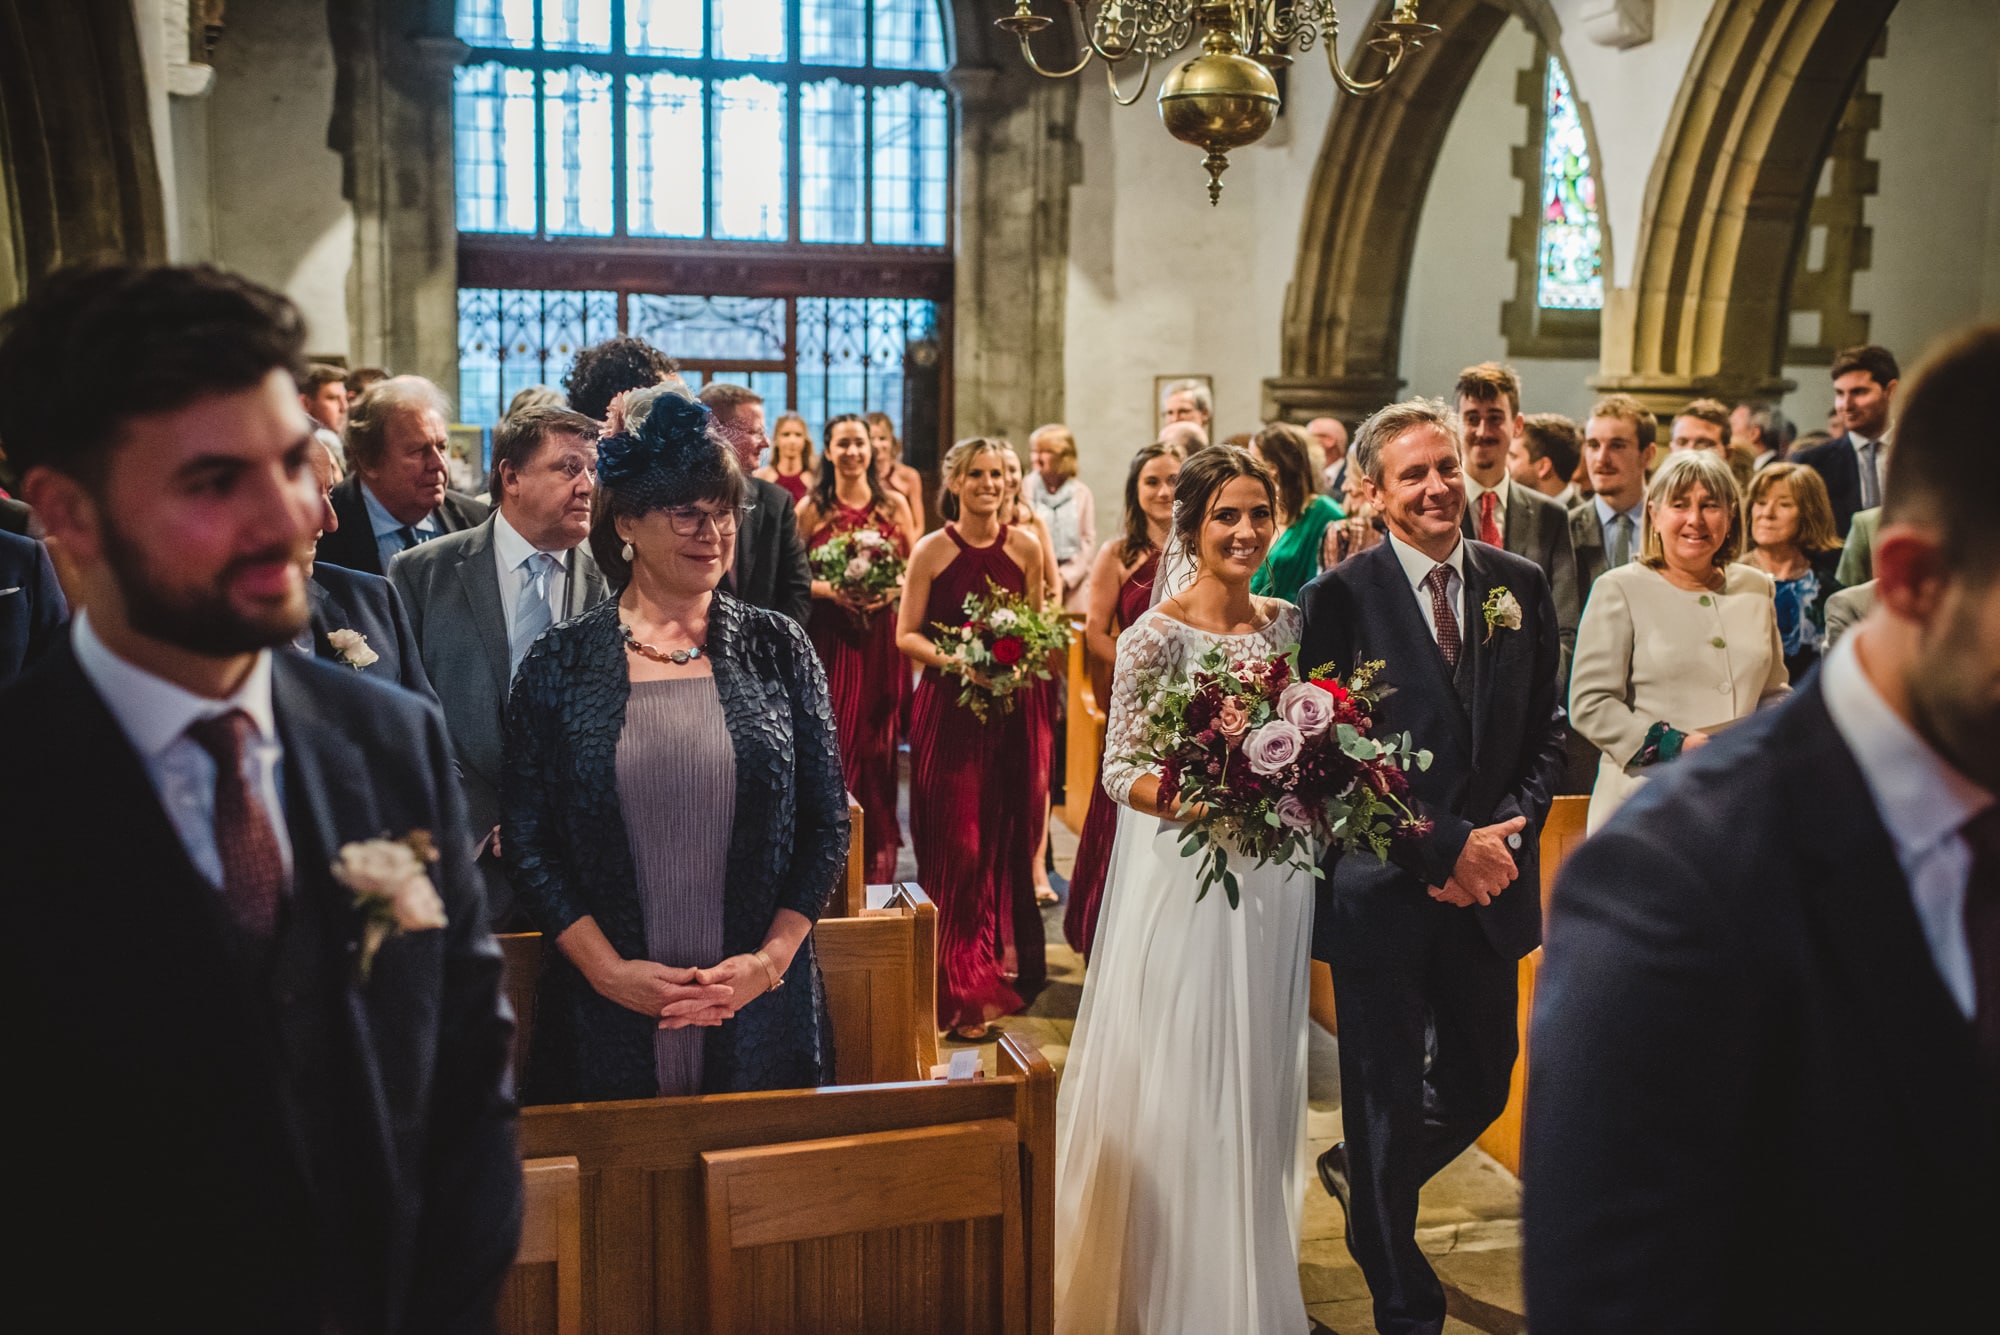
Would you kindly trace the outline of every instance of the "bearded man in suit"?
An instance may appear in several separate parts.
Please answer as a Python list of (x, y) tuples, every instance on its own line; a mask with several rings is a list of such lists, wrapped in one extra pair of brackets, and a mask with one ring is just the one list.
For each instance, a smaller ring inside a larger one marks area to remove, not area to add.
[(476, 528), (437, 539), (399, 555), (391, 565), (390, 580), (409, 613), (426, 673), (437, 688), (460, 765), (494, 922), (506, 926), (515, 896), (506, 878), (498, 844), (500, 775), (505, 712), (515, 671), (535, 639), (550, 626), (580, 614), (607, 597), (609, 586), (585, 546), (595, 488), (598, 423), (568, 408), (538, 405), (512, 414), (495, 432), (493, 478), (497, 509)]
[(1331, 664), (1342, 676), (1379, 661), (1377, 732), (1409, 735), (1434, 757), (1428, 768), (1410, 772), (1408, 801), (1425, 828), (1396, 842), (1386, 862), (1353, 855), (1329, 860), (1315, 912), (1313, 954), (1329, 963), (1340, 1008), (1344, 1141), (1321, 1157), (1320, 1179), (1347, 1211), (1349, 1242), (1374, 1295), (1377, 1328), (1390, 1335), (1437, 1334), (1445, 1318), (1444, 1290), (1414, 1240), (1420, 1187), (1465, 1150), (1504, 1108), (1517, 1049), (1517, 961), (1540, 942), (1538, 839), (1563, 764), (1565, 728), (1557, 693), (1560, 625), (1547, 580), (1535, 562), (1463, 536), (1465, 500), (1458, 415), (1441, 402), (1418, 400), (1381, 409), (1358, 431), (1352, 457), (1388, 530), (1388, 539), (1322, 574), (1302, 590), (1301, 665)]
[(495, 1297), (517, 1247), (522, 1185), (506, 1071), (513, 1029), (441, 718), (417, 696), (282, 649), (308, 620), (304, 570), (320, 511), (308, 460), (312, 429), (292, 383), (304, 337), (299, 313), (284, 297), (214, 269), (121, 266), (56, 273), (0, 325), (0, 437), (81, 596), (70, 636), (0, 697), (11, 726), (0, 792), (7, 931), (0, 1000), (21, 1024), (9, 1052), (19, 1144), (9, 1202), (31, 1225), (9, 1250), (20, 1275), (98, 1275), (92, 1283), (16, 1285), (25, 1326), (40, 1329), (416, 1332), (491, 1330)]
[(1972, 1328), (1988, 1306), (2000, 1180), (2000, 463), (1988, 431), (1992, 387), (2000, 378), (2000, 326), (1986, 326), (1945, 349), (1908, 390), (1876, 544), (1873, 607), (1783, 706), (1757, 714), (1664, 771), (1574, 853), (1556, 884), (1533, 1021), (1534, 1070), (1525, 1111), (1524, 1276), (1536, 1335), (1606, 1332), (1942, 1331)]

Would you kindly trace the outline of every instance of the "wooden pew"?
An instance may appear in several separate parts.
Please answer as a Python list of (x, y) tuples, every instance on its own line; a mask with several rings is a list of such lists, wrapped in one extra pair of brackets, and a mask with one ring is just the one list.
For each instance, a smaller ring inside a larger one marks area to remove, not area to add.
[[(1521, 1050), (1510, 1079), (1510, 1095), (1504, 1113), (1479, 1137), (1479, 1146), (1518, 1177), (1521, 1170), (1522, 1122), (1529, 1063), (1528, 1032), (1542, 952), (1539, 948), (1519, 961), (1517, 1023)], [(1585, 838), (1588, 796), (1559, 796), (1555, 798), (1540, 838), (1541, 884), (1539, 888), (1545, 919), (1558, 872), (1566, 859)]]
[(1065, 735), (1066, 743), (1065, 787), (1067, 802), (1059, 811), (1064, 822), (1074, 832), (1081, 833), (1098, 780), (1107, 715), (1097, 696), (1084, 639), (1081, 614), (1071, 614), (1072, 632), (1068, 653)]
[[(834, 1030), (837, 1079), (844, 1083), (927, 1078), (936, 1061), (935, 996), (936, 909), (919, 887), (898, 884), (885, 908), (850, 918), (822, 918), (813, 930)], [(500, 935), (504, 964), (504, 985), (516, 1017), (514, 1071), (524, 1071), (535, 1019), (537, 988), (543, 964), (544, 940), (539, 932)]]
[(504, 1283), (496, 1311), (498, 1335), (581, 1335), (583, 1328), (580, 1169), (574, 1156), (529, 1160), (523, 1164), (525, 1193), (522, 1238), (513, 1268)]
[(530, 1108), (521, 1115), (523, 1154), (573, 1156), (580, 1167), (584, 1330), (595, 1335), (699, 1335), (732, 1328), (772, 1335), (829, 1330), (895, 1333), (1052, 1331), (1055, 1072), (1023, 1035), (1007, 1033), (999, 1041), (997, 1077), (956, 1083), (936, 1081)]
[(858, 917), (866, 907), (866, 864), (863, 838), (864, 820), (862, 809), (854, 797), (848, 794), (848, 810), (850, 821), (850, 839), (844, 878), (841, 893), (834, 903), (828, 906), (826, 916)]

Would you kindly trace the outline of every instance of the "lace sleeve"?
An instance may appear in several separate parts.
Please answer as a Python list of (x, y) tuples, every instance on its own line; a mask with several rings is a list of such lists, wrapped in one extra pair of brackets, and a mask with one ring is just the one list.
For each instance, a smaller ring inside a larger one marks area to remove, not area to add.
[(1180, 641), (1161, 617), (1145, 616), (1119, 636), (1104, 749), (1102, 780), (1106, 793), (1120, 804), (1129, 805), (1130, 790), (1140, 776), (1158, 771), (1133, 759), (1141, 741), (1143, 712), (1139, 695), (1148, 684), (1179, 667)]

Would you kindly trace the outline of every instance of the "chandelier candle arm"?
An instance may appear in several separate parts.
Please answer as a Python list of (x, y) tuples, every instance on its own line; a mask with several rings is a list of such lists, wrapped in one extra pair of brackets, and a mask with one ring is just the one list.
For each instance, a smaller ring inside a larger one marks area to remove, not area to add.
[[(995, 25), (1016, 35), (1028, 68), (1048, 79), (1075, 77), (1095, 58), (1105, 62), (1107, 85), (1116, 104), (1130, 106), (1145, 93), (1153, 59), (1173, 56), (1188, 46), (1197, 25), (1205, 29), (1200, 53), (1168, 72), (1157, 98), (1163, 124), (1173, 136), (1205, 150), (1211, 203), (1218, 204), (1228, 151), (1257, 142), (1272, 127), (1281, 99), (1270, 70), (1292, 64), (1294, 54), (1322, 41), (1330, 74), (1350, 96), (1368, 96), (1387, 84), (1407, 56), (1440, 29), (1418, 18), (1419, 0), (1397, 0), (1390, 17), (1375, 24), (1366, 46), (1387, 59), (1379, 76), (1357, 80), (1344, 66), (1337, 51), (1338, 0), (1098, 0), (1087, 16), (1092, 0), (1059, 0), (1069, 8), (1080, 57), (1068, 70), (1048, 70), (1039, 63), (1031, 47), (1031, 37), (1056, 21), (1034, 11), (1033, 0), (1015, 0), (1013, 12), (995, 20)], [(1141, 80), (1131, 95), (1121, 94), (1113, 66), (1135, 55), (1143, 58)]]

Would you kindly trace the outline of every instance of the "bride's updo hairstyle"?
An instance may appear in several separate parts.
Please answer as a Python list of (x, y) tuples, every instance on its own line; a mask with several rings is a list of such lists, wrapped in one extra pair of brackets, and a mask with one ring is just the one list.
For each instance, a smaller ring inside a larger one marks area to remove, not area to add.
[(1173, 529), (1186, 560), (1199, 564), (1201, 529), (1220, 491), (1236, 478), (1253, 478), (1263, 486), (1275, 512), (1278, 507), (1275, 477), (1270, 468), (1247, 451), (1224, 444), (1197, 451), (1183, 465), (1176, 485)]
[(656, 510), (677, 508), (704, 501), (725, 507), (742, 506), (747, 487), (733, 450), (712, 427), (712, 414), (707, 407), (671, 390), (656, 397), (636, 427), (600, 440), (596, 489), (593, 495), (589, 539), (591, 553), (612, 588), (622, 589), (631, 579), (631, 565), (623, 556), (624, 543), (614, 526), (618, 518), (636, 519)]
[(955, 443), (946, 454), (941, 467), (941, 484), (938, 497), (938, 506), (941, 516), (948, 522), (957, 520), (960, 516), (960, 504), (957, 496), (950, 488), (955, 484), (962, 482), (978, 456), (989, 453), (1014, 452), (1011, 444), (1003, 439), (984, 437), (968, 437)]

